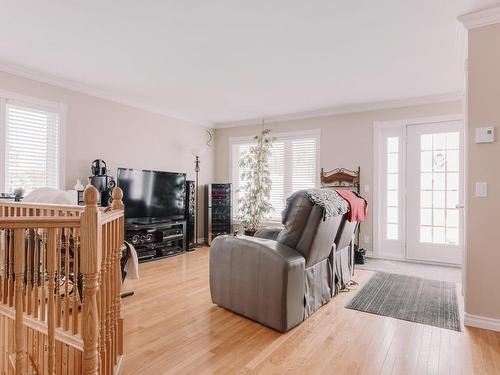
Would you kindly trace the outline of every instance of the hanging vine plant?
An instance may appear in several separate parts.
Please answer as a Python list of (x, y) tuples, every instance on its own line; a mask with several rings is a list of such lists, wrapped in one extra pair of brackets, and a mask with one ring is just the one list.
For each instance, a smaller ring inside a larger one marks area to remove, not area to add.
[(243, 195), (238, 201), (238, 205), (239, 213), (238, 217), (245, 229), (245, 233), (253, 235), (262, 221), (266, 219), (273, 208), (270, 202), (270, 194), (272, 186), (272, 181), (270, 177), (270, 167), (269, 160), (271, 153), (274, 138), (270, 136), (270, 129), (263, 129), (260, 133), (255, 136), (256, 145), (250, 147), (250, 150), (243, 155), (239, 162), (239, 166), (241, 171), (241, 180), (245, 182), (242, 189)]

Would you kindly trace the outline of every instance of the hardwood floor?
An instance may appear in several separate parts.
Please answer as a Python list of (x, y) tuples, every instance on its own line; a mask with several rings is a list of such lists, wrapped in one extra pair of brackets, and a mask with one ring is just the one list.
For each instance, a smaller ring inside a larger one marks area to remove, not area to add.
[[(208, 247), (191, 253), (160, 261), (140, 265), (140, 280), (127, 283), (135, 289), (135, 295), (123, 300), (125, 324), (125, 359), (124, 375), (141, 374), (242, 374), (247, 373), (278, 374), (500, 374), (500, 333), (466, 327), (462, 333), (350, 310), (343, 307), (357, 292), (343, 293), (315, 313), (306, 321), (286, 334), (280, 334), (256, 323), (211, 304), (208, 281)], [(362, 284), (370, 277), (372, 271), (358, 270), (355, 279)]]

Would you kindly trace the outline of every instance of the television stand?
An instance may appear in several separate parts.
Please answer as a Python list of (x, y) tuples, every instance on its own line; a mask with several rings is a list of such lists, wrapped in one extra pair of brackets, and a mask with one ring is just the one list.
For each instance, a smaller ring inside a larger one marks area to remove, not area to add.
[(186, 220), (178, 220), (174, 221), (153, 223), (126, 223), (125, 228), (125, 235), (126, 241), (130, 243), (135, 247), (138, 256), (139, 262), (144, 262), (166, 258), (184, 253), (187, 249)]

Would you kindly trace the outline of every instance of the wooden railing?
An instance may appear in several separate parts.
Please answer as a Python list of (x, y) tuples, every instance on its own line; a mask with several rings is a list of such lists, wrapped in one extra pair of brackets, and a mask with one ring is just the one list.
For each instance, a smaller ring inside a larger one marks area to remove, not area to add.
[(113, 192), (113, 203), (110, 210), (103, 210), (97, 207), (98, 193), (94, 187), (88, 187), (84, 195), (85, 207), (28, 204), (0, 201), (0, 374), (61, 374), (108, 375), (120, 373), (123, 357), (123, 324), (121, 312), (121, 280), (120, 261), (124, 235), (124, 215), (121, 190), (117, 187)]

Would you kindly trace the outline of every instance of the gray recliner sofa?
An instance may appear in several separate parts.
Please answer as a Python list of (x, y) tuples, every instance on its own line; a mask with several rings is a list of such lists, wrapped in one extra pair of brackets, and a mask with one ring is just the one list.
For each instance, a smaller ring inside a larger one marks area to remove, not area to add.
[(286, 332), (300, 323), (320, 307), (331, 299), (335, 292), (335, 243), (344, 215), (336, 215), (324, 220), (324, 209), (309, 200), (304, 190), (293, 195), (287, 202), (282, 221), (284, 228), (259, 230), (254, 237), (229, 235), (217, 237), (212, 243), (210, 251), (210, 287), (212, 300), (215, 304), (263, 324), (280, 332)]

